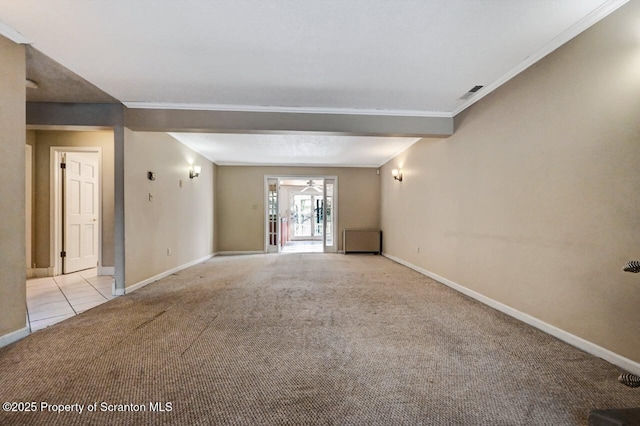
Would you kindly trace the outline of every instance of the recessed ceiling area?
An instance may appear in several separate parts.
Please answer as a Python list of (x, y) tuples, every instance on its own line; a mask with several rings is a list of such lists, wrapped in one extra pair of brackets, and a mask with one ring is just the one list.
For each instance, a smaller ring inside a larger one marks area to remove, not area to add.
[(173, 137), (219, 165), (293, 165), (357, 167), (378, 167), (397, 155), (419, 140), (419, 138), (346, 136), (330, 136), (306, 134), (287, 135), (229, 134), (168, 133)]

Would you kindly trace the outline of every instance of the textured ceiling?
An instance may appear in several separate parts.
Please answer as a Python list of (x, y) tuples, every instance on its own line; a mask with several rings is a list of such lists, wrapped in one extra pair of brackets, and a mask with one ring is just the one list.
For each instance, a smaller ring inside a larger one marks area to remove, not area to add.
[(105, 93), (90, 83), (67, 69), (31, 46), (26, 46), (26, 72), (27, 78), (39, 84), (37, 89), (27, 89), (26, 96), (28, 102), (59, 102), (82, 103), (118, 103), (118, 100)]
[(117, 99), (126, 103), (203, 104), (210, 108), (310, 108), (336, 110), (364, 110), (395, 114), (453, 114), (464, 102), (458, 99), (475, 85), (492, 86), (520, 68), (546, 48), (556, 46), (595, 21), (594, 16), (621, 4), (624, 0), (407, 0), (401, 1), (389, 0), (216, 0), (206, 1), (144, 0), (126, 1), (88, 0), (0, 0), (0, 21), (21, 34), (39, 50)]
[(417, 141), (415, 138), (366, 137), (306, 135), (266, 135), (171, 133), (173, 137), (200, 153), (210, 160), (222, 165), (240, 164), (245, 165), (273, 165), (284, 164), (297, 165), (375, 167), (382, 165)]
[[(173, 109), (350, 113), (439, 117), (451, 117), (626, 2), (622, 0), (268, 0), (130, 0), (0, 0), (0, 34), (33, 46), (27, 49), (27, 77), (38, 82), (40, 89), (27, 91), (27, 101), (56, 102), (124, 102), (126, 106)], [(219, 164), (271, 164), (379, 166), (413, 143), (416, 139), (302, 135), (234, 135), (182, 133), (173, 136)], [(468, 100), (459, 99), (475, 85), (485, 86)]]

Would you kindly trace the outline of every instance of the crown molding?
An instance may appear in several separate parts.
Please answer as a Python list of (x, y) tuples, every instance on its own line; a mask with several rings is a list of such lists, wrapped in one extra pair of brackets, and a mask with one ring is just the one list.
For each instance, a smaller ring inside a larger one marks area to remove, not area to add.
[(609, 0), (539, 49), (510, 71), (505, 74), (495, 81), (489, 84), (479, 91), (467, 101), (452, 111), (451, 115), (454, 117), (461, 112), (492, 92), (511, 79), (563, 45), (601, 20), (628, 2), (630, 0)]
[(31, 44), (31, 41), (24, 36), (20, 33), (12, 28), (8, 25), (1, 21), (0, 22), (0, 35), (5, 37), (18, 44)]
[(440, 118), (452, 118), (453, 116), (450, 112), (411, 110), (362, 109), (354, 108), (330, 108), (308, 107), (290, 107), (247, 105), (217, 104), (185, 103), (130, 102), (122, 102), (126, 107), (132, 109), (150, 109), (175, 110), (210, 111), (251, 112), (291, 113), (310, 114), (358, 115), (371, 116), (394, 116), (417, 117)]
[(381, 165), (369, 164), (353, 164), (347, 163), (343, 164), (325, 163), (261, 163), (217, 161), (214, 164), (218, 166), (227, 166), (250, 167), (294, 167), (317, 168), (373, 168), (375, 169), (381, 167)]
[[(433, 111), (393, 109), (326, 108), (316, 107), (292, 107), (248, 105), (192, 103), (174, 103), (129, 101), (123, 103), (127, 108), (134, 109), (187, 110), (196, 111), (262, 112), (281, 113), (344, 115), (385, 116), (423, 117), (428, 118), (452, 118), (464, 110), (480, 100), (537, 62), (630, 1), (628, 0), (608, 0), (589, 14), (533, 53), (511, 70), (486, 86), (465, 102), (456, 107), (451, 111)], [(0, 22), (0, 35), (2, 32), (2, 27)]]

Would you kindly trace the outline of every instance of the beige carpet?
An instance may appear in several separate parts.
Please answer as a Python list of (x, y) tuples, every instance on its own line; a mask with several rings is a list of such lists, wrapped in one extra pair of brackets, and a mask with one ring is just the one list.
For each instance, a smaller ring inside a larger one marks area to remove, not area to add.
[[(15, 413), (0, 412), (0, 424), (84, 425), (89, 424), (290, 424), (585, 425), (590, 409), (640, 406), (640, 391), (617, 383), (618, 369), (378, 255), (293, 254), (215, 258), (34, 334), (0, 350), (0, 401), (35, 402), (37, 412)], [(43, 404), (81, 404), (84, 412), (42, 412)], [(131, 407), (145, 412), (118, 412), (101, 410)], [(149, 411), (157, 402), (165, 411)]]

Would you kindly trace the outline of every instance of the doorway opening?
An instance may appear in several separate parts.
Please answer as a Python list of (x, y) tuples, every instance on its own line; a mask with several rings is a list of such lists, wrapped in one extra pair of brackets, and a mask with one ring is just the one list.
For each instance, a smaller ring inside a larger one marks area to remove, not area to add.
[(47, 126), (42, 128), (28, 127), (26, 137), (26, 216), (27, 278), (26, 282), (27, 324), (33, 331), (56, 323), (107, 301), (115, 297), (113, 255), (115, 246), (113, 241), (115, 184), (114, 173), (114, 132), (106, 128), (81, 127), (76, 128)]
[(335, 240), (337, 225), (337, 176), (265, 176), (266, 204), (266, 223), (265, 252), (292, 253), (308, 253), (337, 252), (337, 244)]

